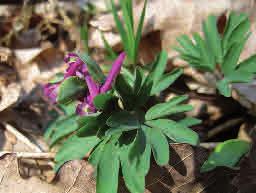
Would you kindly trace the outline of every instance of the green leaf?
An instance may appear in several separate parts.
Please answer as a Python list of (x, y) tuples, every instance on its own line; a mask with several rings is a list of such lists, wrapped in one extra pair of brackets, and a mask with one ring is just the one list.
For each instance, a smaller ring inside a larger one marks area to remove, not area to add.
[(180, 76), (183, 72), (183, 70), (181, 69), (174, 69), (173, 71), (169, 73), (164, 75), (160, 81), (152, 88), (151, 92), (151, 96), (159, 93), (169, 87), (176, 79), (180, 77)]
[(145, 151), (147, 143), (146, 141), (146, 137), (144, 131), (142, 129), (138, 129), (137, 132), (137, 134), (132, 145), (131, 150), (130, 148), (129, 159), (130, 161), (136, 163), (136, 165), (139, 161), (141, 156)]
[(133, 128), (135, 129), (140, 127), (140, 124), (138, 119), (135, 114), (132, 113), (127, 111), (122, 111), (115, 113), (108, 118), (107, 122), (106, 122), (109, 127), (111, 127), (115, 128), (115, 127), (131, 129)]
[(85, 51), (88, 52), (89, 50), (89, 46), (88, 41), (89, 43), (89, 37), (88, 28), (87, 24), (83, 24), (85, 25), (81, 27), (80, 30), (80, 35), (82, 42), (83, 40)]
[(237, 65), (241, 54), (246, 42), (248, 38), (248, 36), (246, 36), (243, 40), (242, 42), (237, 43), (233, 44), (233, 45), (227, 53), (224, 59), (224, 61), (221, 67), (222, 67), (222, 72), (223, 70), (224, 75), (228, 76), (229, 74), (233, 72)]
[(135, 94), (137, 95), (142, 87), (144, 82), (145, 76), (144, 78), (144, 74), (141, 68), (139, 67), (137, 67), (135, 71), (135, 77), (134, 86), (133, 91), (134, 89), (134, 94)]
[(60, 108), (64, 111), (65, 115), (72, 115), (76, 113), (77, 101), (72, 102), (67, 104), (59, 104)]
[(56, 155), (55, 160), (57, 162), (55, 166), (55, 171), (57, 171), (64, 163), (68, 161), (77, 159), (81, 159), (94, 147), (98, 144), (100, 140), (96, 136), (90, 137), (80, 138), (75, 135), (73, 135), (73, 136), (66, 140), (64, 144), (62, 145), (60, 149)]
[(124, 109), (129, 109), (133, 108), (134, 105), (133, 105), (135, 101), (134, 102), (133, 90), (132, 88), (124, 76), (125, 75), (119, 75), (116, 80), (115, 83), (115, 87), (114, 87), (117, 92), (121, 98), (123, 103), (126, 108)]
[(198, 119), (190, 117), (187, 117), (179, 121), (179, 124), (186, 126), (184, 127), (189, 127), (200, 124), (202, 121)]
[(187, 143), (193, 145), (197, 145), (199, 142), (199, 138), (197, 134), (197, 133), (181, 124), (178, 123), (174, 121), (166, 119), (157, 119), (159, 120), (147, 121), (145, 123), (146, 125), (151, 127), (154, 128), (161, 129), (163, 133), (169, 137), (172, 140), (179, 143)]
[(118, 154), (117, 149), (114, 144), (110, 142), (110, 143), (105, 144), (101, 157), (98, 164), (97, 171), (96, 193), (116, 193), (117, 191), (118, 186), (119, 166), (119, 158)]
[(227, 22), (227, 24), (225, 28), (224, 34), (222, 42), (224, 54), (225, 55), (233, 44), (236, 43), (241, 42), (241, 38), (242, 40), (246, 34), (246, 30), (247, 32), (248, 30), (247, 26), (249, 22), (248, 16), (247, 15), (242, 13), (242, 14), (231, 12), (231, 13)]
[(147, 102), (151, 94), (151, 91), (153, 86), (153, 82), (150, 75), (148, 75), (145, 80), (141, 88), (137, 94), (136, 98), (134, 100), (135, 105), (133, 105), (137, 107), (137, 108), (145, 105)]
[[(101, 124), (99, 121), (97, 116), (87, 116), (83, 118), (82, 118), (83, 120), (80, 119), (79, 122), (80, 122), (79, 125), (79, 129), (77, 133), (77, 136), (82, 137), (84, 137), (95, 136), (100, 128), (100, 124)], [(83, 122), (81, 122), (82, 120)]]
[(194, 108), (190, 105), (177, 105), (182, 102), (188, 98), (187, 96), (179, 96), (172, 98), (172, 99), (165, 103), (161, 103), (154, 106), (149, 109), (146, 114), (145, 117), (146, 120), (151, 120), (167, 116), (173, 114), (181, 112), (191, 111)]
[(125, 184), (129, 191), (133, 193), (143, 193), (145, 189), (145, 174), (141, 172), (142, 171), (137, 169), (136, 165), (129, 161), (129, 157), (128, 156), (130, 148), (129, 150), (129, 146), (121, 149), (120, 158), (120, 160), (122, 168), (122, 172)]
[(156, 128), (146, 127), (148, 126), (143, 125), (142, 128), (146, 135), (147, 141), (151, 146), (152, 151), (157, 164), (161, 166), (168, 164), (169, 160), (169, 145), (167, 140), (165, 136), (160, 129)]
[(247, 72), (256, 73), (256, 55), (252, 55), (252, 56), (240, 63), (237, 67), (238, 67), (238, 71), (245, 72)]
[(50, 146), (52, 146), (56, 144), (59, 140), (73, 132), (77, 130), (78, 128), (78, 126), (76, 120), (76, 115), (70, 115), (72, 116), (67, 116), (61, 117), (51, 124), (48, 129), (52, 130), (52, 131), (51, 135), (47, 137), (47, 139), (49, 142)]
[(205, 161), (205, 162), (201, 168), (201, 172), (207, 172), (212, 170), (219, 166), (223, 166), (227, 167), (232, 168), (235, 166), (242, 156), (248, 152), (250, 148), (250, 144), (248, 142), (237, 139), (232, 139), (224, 142), (218, 145), (210, 155), (207, 161)]
[(207, 45), (208, 45), (211, 51), (211, 55), (212, 53), (215, 57), (217, 63), (222, 63), (223, 58), (222, 53), (221, 41), (220, 36), (218, 32), (217, 25), (217, 21), (215, 16), (209, 16), (207, 20), (203, 23), (203, 29), (205, 36)]
[(161, 51), (161, 52), (158, 56), (154, 64), (152, 75), (153, 77), (153, 81), (155, 85), (160, 79), (161, 79), (166, 67), (168, 58), (168, 53), (165, 51)]
[(123, 43), (124, 43), (123, 45), (127, 55), (128, 55), (129, 58), (131, 58), (131, 49), (129, 44), (131, 43), (128, 40), (127, 33), (122, 23), (119, 18), (117, 9), (116, 8), (113, 0), (111, 0), (111, 5), (112, 9), (111, 9), (113, 17), (114, 17), (114, 20), (119, 33), (121, 37)]
[(108, 142), (109, 138), (110, 137), (107, 137), (98, 144), (90, 155), (89, 160), (88, 158), (88, 162), (94, 166), (96, 169), (100, 161), (102, 154), (102, 153), (104, 149), (105, 144)]
[(220, 93), (221, 94), (226, 97), (230, 97), (231, 95), (231, 87), (229, 82), (227, 81), (229, 80), (224, 79), (217, 82), (217, 87)]
[(140, 17), (139, 23), (136, 34), (135, 40), (135, 44), (134, 53), (135, 51), (134, 61), (136, 62), (138, 51), (139, 44), (142, 36), (142, 31), (145, 17), (147, 2), (147, 0), (145, 0), (144, 3), (143, 9)]
[(249, 82), (253, 80), (253, 75), (254, 77), (253, 73), (246, 71), (237, 70), (231, 73), (227, 76), (224, 78), (230, 82), (235, 83), (237, 82), (240, 83), (238, 82), (242, 83), (244, 82), (245, 83)]
[(103, 33), (101, 33), (101, 37), (103, 41), (104, 45), (104, 47), (108, 55), (108, 59), (112, 61), (114, 61), (118, 56), (112, 48), (106, 39)]
[[(208, 71), (213, 71), (216, 65), (216, 63), (214, 59), (214, 55), (209, 51), (209, 45), (206, 44), (206, 43), (197, 32), (193, 36), (194, 39), (196, 43), (196, 46), (200, 53), (200, 61), (199, 65)], [(191, 62), (189, 61), (188, 61), (189, 63)]]
[(88, 69), (90, 75), (93, 79), (95, 81), (100, 84), (104, 82), (105, 78), (104, 74), (101, 69), (99, 65), (92, 59), (91, 58), (88, 54), (84, 53), (82, 54), (78, 53), (78, 55), (81, 59), (86, 65)]
[(112, 100), (113, 99), (113, 95), (110, 93), (103, 93), (105, 94), (100, 94), (95, 97), (93, 102), (95, 106), (98, 110), (102, 110), (106, 108)]
[(58, 73), (54, 75), (56, 76), (51, 80), (48, 82), (52, 84), (57, 83), (63, 80), (64, 76), (64, 74), (62, 73)]
[(195, 58), (199, 58), (200, 56), (200, 54), (196, 47), (193, 43), (189, 38), (187, 35), (181, 35), (181, 36), (177, 38), (177, 40), (182, 47), (183, 48), (176, 47), (175, 50), (177, 50), (179, 52), (183, 54), (190, 55)]
[(135, 78), (134, 76), (130, 71), (130, 70), (125, 67), (122, 67), (121, 71), (122, 77), (123, 75), (125, 79), (131, 88), (134, 84)]
[[(130, 10), (128, 10), (128, 6), (127, 6), (129, 2), (126, 0), (119, 0), (119, 3), (121, 6), (122, 13), (125, 26), (125, 28), (127, 32), (127, 36), (128, 42), (125, 43), (129, 44), (129, 49), (130, 49), (132, 53), (131, 57), (133, 57), (130, 59), (134, 59), (133, 52), (134, 52), (135, 44), (134, 46), (135, 41), (134, 37), (133, 24), (132, 18), (130, 14)], [(134, 62), (134, 61), (135, 60), (131, 61)]]
[(136, 129), (138, 128), (128, 127), (112, 127), (114, 128), (110, 128), (110, 129), (106, 131), (105, 135), (111, 135), (124, 132), (129, 131), (131, 131)]
[(59, 89), (57, 99), (58, 103), (65, 104), (69, 103), (76, 99), (80, 97), (85, 93), (86, 93), (87, 89), (85, 82), (85, 81), (77, 77), (69, 77), (61, 83)]

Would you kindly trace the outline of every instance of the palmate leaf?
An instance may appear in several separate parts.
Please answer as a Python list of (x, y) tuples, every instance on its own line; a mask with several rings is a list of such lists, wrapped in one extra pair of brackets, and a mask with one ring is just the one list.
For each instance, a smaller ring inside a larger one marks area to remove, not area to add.
[(172, 98), (172, 99), (165, 103), (161, 103), (154, 106), (149, 109), (146, 114), (145, 117), (146, 120), (151, 120), (163, 117), (176, 113), (188, 111), (192, 110), (192, 106), (188, 105), (178, 105), (182, 102), (184, 101), (189, 97), (185, 96), (179, 96)]
[(198, 119), (191, 117), (187, 117), (179, 121), (179, 124), (186, 126), (184, 127), (189, 127), (200, 124), (202, 121)]
[(166, 89), (173, 83), (182, 75), (183, 71), (182, 69), (174, 69), (172, 72), (165, 74), (162, 76), (161, 80), (157, 81), (159, 82), (157, 83), (156, 84), (152, 89), (151, 92), (151, 96), (157, 94)]
[(246, 42), (249, 36), (247, 36), (239, 42), (232, 45), (232, 46), (227, 53), (224, 59), (224, 62), (221, 64), (222, 70), (225, 76), (227, 76), (234, 71), (238, 63), (238, 62), (240, 55), (242, 52)]
[(165, 51), (161, 51), (153, 65), (152, 74), (153, 81), (154, 85), (161, 79), (164, 72), (166, 68), (168, 57), (168, 53)]
[(135, 138), (133, 143), (132, 144), (129, 155), (129, 159), (131, 162), (135, 162), (137, 165), (138, 159), (139, 161), (142, 154), (143, 154), (146, 148), (147, 144), (146, 136), (143, 130), (142, 129), (138, 129), (137, 132), (137, 134)]
[(110, 137), (107, 137), (105, 138), (100, 142), (98, 144), (94, 149), (92, 153), (90, 155), (89, 160), (88, 158), (89, 163), (93, 165), (96, 169), (98, 165), (102, 155), (102, 153), (104, 149), (105, 144), (109, 141)]
[[(119, 74), (115, 82), (115, 86), (114, 87), (118, 94), (121, 98), (122, 101), (125, 108), (126, 109), (132, 109), (134, 106), (134, 102), (135, 102), (133, 93), (133, 89), (131, 85), (128, 82), (126, 78), (122, 73), (120, 76)], [(134, 85), (134, 80), (133, 83)]]
[(110, 93), (103, 93), (105, 94), (100, 94), (95, 97), (93, 102), (95, 106), (98, 110), (102, 110), (106, 108), (114, 98), (112, 94)]
[(225, 55), (234, 43), (239, 43), (248, 33), (250, 27), (250, 23), (249, 19), (247, 15), (242, 13), (238, 13), (232, 12), (229, 17), (227, 24), (225, 27), (224, 35), (223, 38), (222, 43), (223, 51), (224, 55)]
[(210, 155), (207, 161), (205, 161), (205, 162), (201, 168), (201, 172), (205, 172), (210, 171), (214, 169), (219, 166), (223, 166), (231, 168), (233, 168), (243, 155), (247, 153), (248, 152), (250, 148), (250, 144), (248, 142), (237, 139), (232, 139), (224, 142), (218, 145)]
[(157, 164), (161, 166), (168, 164), (169, 160), (169, 145), (167, 140), (165, 136), (160, 129), (156, 128), (146, 127), (148, 126), (143, 125), (142, 128), (145, 134), (147, 139), (147, 143), (149, 143), (151, 147), (153, 154)]
[(95, 136), (90, 137), (80, 138), (75, 135), (73, 135), (65, 141), (65, 142), (61, 147), (57, 153), (55, 157), (56, 164), (54, 169), (55, 169), (56, 172), (64, 163), (68, 161), (77, 159), (81, 159), (100, 142), (100, 139)]
[(256, 55), (254, 55), (252, 56), (238, 64), (237, 66), (237, 70), (241, 72), (245, 72), (256, 73)]
[(199, 142), (199, 138), (196, 132), (186, 127), (182, 124), (180, 124), (174, 121), (166, 119), (157, 119), (159, 120), (146, 121), (145, 124), (146, 125), (150, 127), (162, 130), (163, 133), (167, 136), (173, 141), (179, 143), (187, 143), (193, 145), (197, 145)]
[(115, 113), (109, 117), (106, 123), (109, 127), (116, 127), (133, 128), (139, 128), (140, 126), (139, 120), (137, 119), (136, 115), (130, 112), (126, 111), (120, 111)]
[[(143, 193), (145, 189), (145, 173), (142, 172), (142, 170), (138, 170), (136, 164), (133, 164), (135, 163), (129, 161), (129, 153), (131, 145), (131, 144), (126, 146), (126, 145), (121, 148), (120, 159), (124, 181), (126, 186), (129, 190), (130, 192), (135, 193)], [(147, 161), (150, 162), (150, 160)]]
[(49, 130), (49, 131), (45, 133), (45, 139), (49, 142), (50, 146), (52, 146), (54, 145), (60, 140), (64, 137), (77, 130), (78, 129), (78, 125), (76, 121), (76, 115), (70, 115), (68, 116), (64, 116), (57, 119), (57, 120), (50, 124), (47, 130)]
[(87, 116), (80, 118), (79, 122), (79, 130), (77, 132), (77, 136), (82, 137), (84, 137), (95, 136), (100, 128), (101, 124), (101, 123), (98, 118), (98, 116)]
[(137, 95), (138, 95), (139, 92), (145, 80), (145, 76), (143, 70), (139, 67), (138, 66), (135, 70), (135, 79), (133, 89), (134, 94)]
[(217, 21), (215, 16), (209, 16), (207, 20), (203, 23), (203, 30), (205, 35), (206, 43), (209, 47), (212, 52), (213, 56), (214, 55), (216, 63), (222, 63), (223, 59), (221, 40), (220, 36), (218, 32), (217, 25)]
[[(181, 58), (186, 61), (193, 67), (200, 70), (214, 72), (212, 71), (216, 71), (220, 76), (218, 77), (224, 77), (218, 79), (216, 86), (221, 94), (227, 97), (231, 97), (231, 84), (234, 83), (239, 82), (243, 83), (250, 82), (254, 76), (256, 72), (256, 60), (254, 56), (245, 61), (238, 64), (240, 56), (244, 48), (246, 42), (250, 34), (250, 22), (248, 16), (245, 14), (236, 13), (232, 12), (229, 16), (223, 35), (219, 34), (217, 27), (217, 20), (215, 16), (209, 16), (203, 24), (204, 39), (198, 34), (193, 35), (194, 42), (184, 35), (177, 39), (181, 47), (176, 47), (176, 49), (180, 54)], [(215, 69), (217, 64), (219, 68)]]
[(119, 154), (118, 149), (112, 141), (106, 144), (105, 144), (100, 157), (97, 167), (96, 188), (96, 193), (116, 193), (117, 191), (118, 186), (119, 166), (120, 166), (119, 159)]

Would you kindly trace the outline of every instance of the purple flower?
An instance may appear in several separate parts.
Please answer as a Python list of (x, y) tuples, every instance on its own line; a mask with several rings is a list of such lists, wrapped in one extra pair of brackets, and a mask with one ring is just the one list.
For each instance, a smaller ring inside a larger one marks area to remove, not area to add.
[(49, 83), (45, 85), (44, 84), (43, 89), (44, 95), (48, 97), (50, 101), (50, 102), (55, 103), (56, 103), (58, 88), (58, 87), (60, 83)]
[(112, 87), (112, 85), (117, 76), (120, 72), (121, 71), (121, 67), (126, 56), (126, 54), (124, 52), (119, 55), (119, 56), (114, 62), (105, 82), (101, 88), (100, 87), (100, 92), (103, 93), (104, 93), (111, 89)]
[(73, 53), (69, 53), (64, 59), (65, 62), (68, 63), (68, 67), (64, 75), (64, 79), (65, 79), (71, 76), (77, 76), (81, 77), (84, 73), (88, 73), (87, 67), (86, 66), (82, 60), (81, 60), (77, 54)]
[(86, 97), (78, 104), (76, 109), (76, 113), (82, 116), (85, 115), (96, 112), (96, 109), (93, 103), (94, 98), (98, 95), (104, 93), (108, 91), (112, 88), (112, 85), (120, 71), (121, 71), (121, 67), (126, 56), (124, 52), (119, 55), (119, 56), (113, 64), (112, 68), (109, 73), (105, 81), (102, 85), (100, 85), (94, 82), (88, 71), (86, 64), (81, 60), (77, 54), (73, 53), (69, 53), (64, 59), (64, 60), (68, 65), (68, 67), (64, 75), (64, 79), (61, 81), (53, 84), (49, 83), (44, 86), (44, 95), (48, 97), (49, 98), (51, 102), (56, 103), (58, 88), (62, 81), (71, 76), (77, 76), (85, 80), (86, 83), (89, 91), (86, 95)]
[(77, 107), (77, 113), (82, 116), (90, 113), (94, 113), (96, 110), (96, 109), (93, 104), (93, 102), (94, 98), (98, 95), (106, 92), (110, 90), (114, 81), (120, 72), (121, 71), (121, 67), (126, 56), (124, 52), (119, 55), (119, 56), (113, 64), (108, 76), (102, 86), (99, 87), (93, 80), (90, 76), (90, 75), (85, 76), (85, 79), (88, 87), (89, 93), (85, 98)]

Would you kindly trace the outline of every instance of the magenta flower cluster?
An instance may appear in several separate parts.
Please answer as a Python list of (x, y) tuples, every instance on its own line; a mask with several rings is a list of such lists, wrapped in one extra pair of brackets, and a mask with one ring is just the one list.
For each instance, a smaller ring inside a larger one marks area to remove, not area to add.
[(45, 85), (44, 86), (44, 95), (47, 96), (52, 103), (56, 103), (58, 92), (59, 85), (63, 82), (62, 81), (72, 76), (77, 76), (85, 80), (85, 84), (87, 85), (88, 89), (88, 93), (85, 93), (85, 97), (79, 101), (76, 109), (76, 113), (81, 116), (96, 112), (96, 109), (93, 103), (94, 98), (98, 95), (104, 93), (108, 92), (112, 87), (112, 85), (120, 71), (125, 58), (125, 54), (123, 51), (114, 62), (110, 71), (103, 84), (100, 84), (94, 81), (90, 75), (88, 71), (86, 63), (85, 63), (80, 59), (78, 55), (74, 53), (70, 53), (65, 57), (64, 61), (68, 64), (68, 68), (67, 68), (65, 73), (64, 74), (64, 79), (61, 81), (54, 83), (49, 83)]

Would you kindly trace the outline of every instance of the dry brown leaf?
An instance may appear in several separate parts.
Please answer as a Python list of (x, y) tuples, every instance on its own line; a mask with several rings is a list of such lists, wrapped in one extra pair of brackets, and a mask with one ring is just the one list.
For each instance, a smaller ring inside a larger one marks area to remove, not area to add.
[[(200, 174), (198, 170), (208, 155), (208, 151), (199, 147), (192, 147), (186, 144), (172, 144), (170, 152), (171, 156), (170, 165), (161, 168), (154, 163), (151, 166), (150, 172), (146, 178), (147, 183), (145, 193), (180, 193), (203, 192), (211, 193), (222, 192), (233, 192), (233, 186), (229, 184), (236, 173), (229, 170), (218, 170), (205, 174)], [(17, 159), (14, 155), (5, 155), (0, 161), (0, 171), (4, 171), (0, 175), (0, 192), (17, 193), (34, 193), (35, 191), (47, 193), (62, 193), (66, 192), (73, 193), (95, 193), (95, 181), (93, 177), (93, 168), (84, 161), (74, 161), (68, 162), (61, 168), (55, 181), (53, 184), (48, 184), (47, 182), (43, 181), (36, 177), (31, 177), (27, 179), (22, 179), (18, 171), (19, 171)], [(122, 181), (119, 189), (119, 193), (128, 193)], [(29, 188), (26, 184), (30, 184)]]
[[(194, 0), (190, 1), (182, 0), (178, 1), (174, 0), (162, 0), (154, 1), (152, 0), (148, 2), (146, 15), (145, 17), (144, 34), (147, 34), (153, 31), (159, 31), (163, 34), (162, 45), (164, 45), (164, 48), (168, 48), (173, 45), (177, 36), (181, 34), (189, 34), (195, 31), (200, 31), (202, 22), (209, 14), (213, 14), (219, 16), (231, 10), (242, 11), (249, 13), (253, 10), (254, 1), (250, 0), (238, 1), (239, 0), (231, 1), (230, 0), (216, 1)], [(118, 43), (111, 32), (116, 31), (114, 22), (111, 14), (106, 14), (98, 17), (90, 22), (90, 23), (96, 30), (107, 31), (105, 35), (111, 46), (115, 46)], [(102, 47), (102, 41), (100, 35), (95, 35), (93, 31), (90, 41), (90, 47)], [(143, 4), (144, 3), (134, 6), (134, 13), (135, 23), (138, 23)]]
[(56, 183), (50, 184), (36, 177), (31, 177), (27, 179), (23, 179), (19, 174), (18, 161), (14, 155), (5, 155), (0, 161), (0, 192), (16, 193), (33, 193), (37, 192), (50, 193), (83, 193), (81, 192), (90, 193), (95, 193), (95, 183), (92, 179), (92, 168), (86, 162), (82, 161), (73, 161), (66, 164), (61, 169), (57, 177)]
[(40, 48), (27, 49), (17, 50), (14, 51), (16, 56), (19, 61), (19, 62), (16, 63), (16, 68), (18, 72), (21, 82), (22, 87), (26, 94), (32, 91), (38, 84), (38, 83), (42, 83), (52, 77), (57, 73), (62, 71), (65, 66), (62, 64), (64, 64), (63, 59), (63, 53), (58, 50), (50, 45), (47, 45), (46, 47)]

